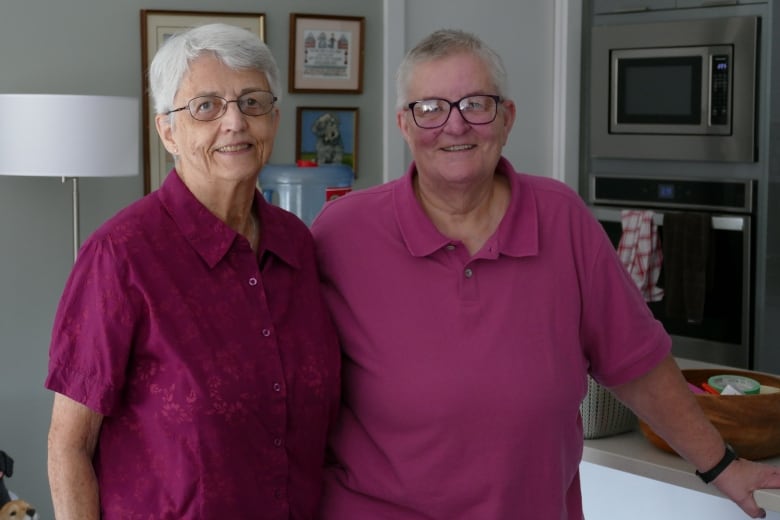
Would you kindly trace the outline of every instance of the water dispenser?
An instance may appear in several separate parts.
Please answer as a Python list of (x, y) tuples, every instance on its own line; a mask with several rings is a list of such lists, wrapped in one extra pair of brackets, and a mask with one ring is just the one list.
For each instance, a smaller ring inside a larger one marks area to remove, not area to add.
[(278, 165), (266, 164), (260, 173), (259, 182), (262, 193), (267, 201), (294, 213), (308, 225), (310, 225), (326, 201), (342, 196), (352, 190), (354, 176), (353, 171), (349, 166), (341, 164), (306, 165), (302, 166), (294, 164)]

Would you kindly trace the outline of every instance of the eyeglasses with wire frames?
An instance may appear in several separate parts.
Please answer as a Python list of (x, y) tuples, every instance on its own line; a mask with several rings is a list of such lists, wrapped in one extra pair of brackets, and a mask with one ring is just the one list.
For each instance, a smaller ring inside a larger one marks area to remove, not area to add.
[(491, 123), (496, 119), (498, 106), (502, 99), (497, 95), (470, 95), (454, 101), (438, 98), (425, 99), (412, 102), (407, 105), (417, 126), (423, 129), (431, 129), (438, 128), (446, 124), (454, 106), (466, 122), (473, 125), (483, 125)]
[(260, 116), (271, 112), (277, 99), (271, 92), (263, 90), (257, 90), (243, 94), (232, 101), (215, 95), (200, 96), (192, 99), (184, 106), (170, 110), (164, 114), (167, 115), (187, 109), (193, 118), (200, 121), (211, 121), (222, 117), (226, 112), (229, 103), (236, 103), (241, 113), (250, 116)]

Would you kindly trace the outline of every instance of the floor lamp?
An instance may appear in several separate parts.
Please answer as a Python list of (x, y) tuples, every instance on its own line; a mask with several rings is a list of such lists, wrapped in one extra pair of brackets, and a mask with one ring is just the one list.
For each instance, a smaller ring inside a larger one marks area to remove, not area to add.
[(0, 94), (0, 175), (61, 177), (63, 183), (70, 178), (73, 189), (73, 256), (75, 261), (79, 245), (79, 197), (78, 180), (83, 177), (135, 176), (139, 170), (139, 104), (136, 98), (109, 96), (30, 94)]

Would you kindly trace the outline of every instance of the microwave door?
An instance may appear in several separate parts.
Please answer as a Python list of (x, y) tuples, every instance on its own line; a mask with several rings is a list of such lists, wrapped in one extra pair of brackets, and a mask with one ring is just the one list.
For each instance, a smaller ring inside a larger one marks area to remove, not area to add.
[[(710, 135), (730, 132), (730, 126), (726, 124), (712, 124), (724, 121), (728, 123), (730, 102), (730, 48), (726, 46), (712, 47), (692, 47), (613, 50), (611, 54), (610, 133), (617, 134)], [(713, 55), (718, 58), (714, 63)]]

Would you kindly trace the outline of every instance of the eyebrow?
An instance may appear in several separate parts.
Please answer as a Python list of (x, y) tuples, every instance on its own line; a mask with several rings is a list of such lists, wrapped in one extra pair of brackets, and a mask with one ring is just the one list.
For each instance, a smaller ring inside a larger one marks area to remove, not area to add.
[[(259, 91), (265, 91), (270, 92), (270, 87), (266, 88), (253, 86), (251, 87), (246, 87), (240, 91), (239, 96), (252, 92)], [(199, 97), (211, 96), (224, 97), (215, 91), (205, 91), (207, 92), (198, 93), (194, 95), (192, 99)]]

